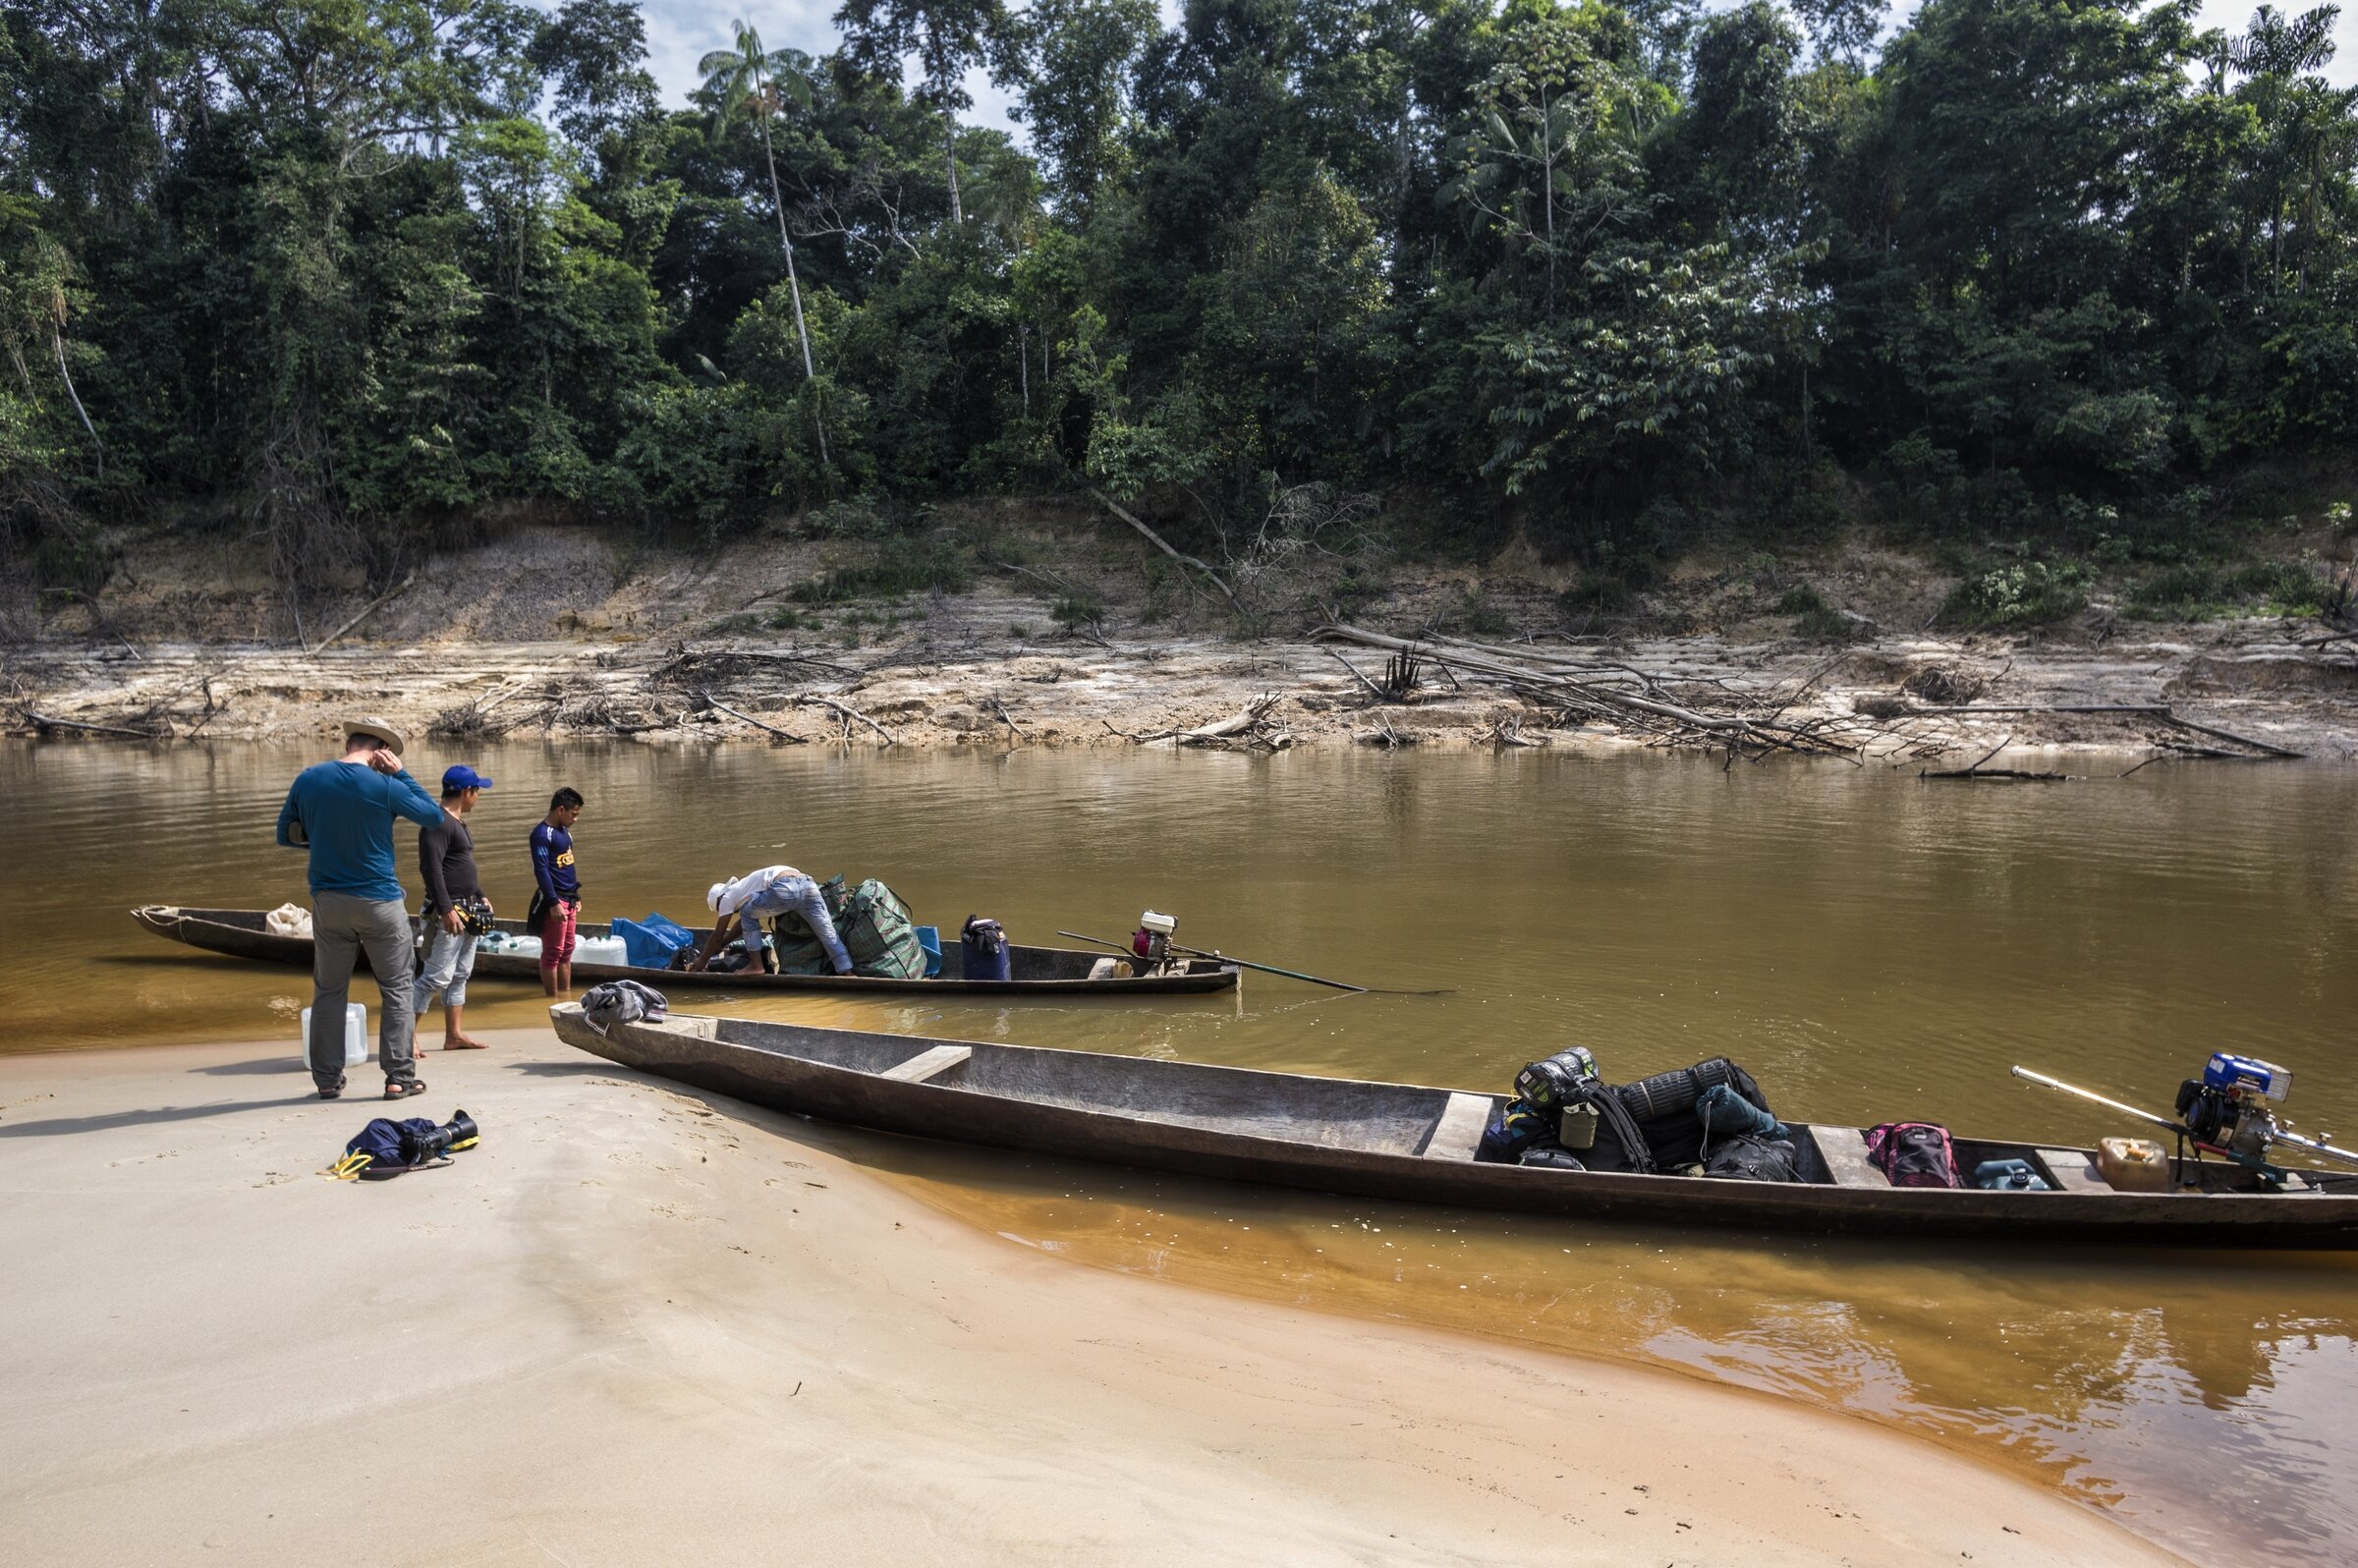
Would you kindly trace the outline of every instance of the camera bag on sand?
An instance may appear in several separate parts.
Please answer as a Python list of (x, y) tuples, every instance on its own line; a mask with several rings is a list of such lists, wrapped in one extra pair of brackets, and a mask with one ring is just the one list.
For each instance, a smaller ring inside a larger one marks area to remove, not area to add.
[[(399, 1121), (379, 1117), (371, 1120), (346, 1147), (346, 1158), (335, 1168), (340, 1171), (348, 1167), (361, 1180), (386, 1180), (410, 1171), (452, 1163), (445, 1155), (414, 1162), (407, 1157), (404, 1138), (413, 1149), (421, 1137), (433, 1133), (438, 1125), (426, 1118), (411, 1118)], [(354, 1156), (365, 1156), (365, 1162), (353, 1168)]]

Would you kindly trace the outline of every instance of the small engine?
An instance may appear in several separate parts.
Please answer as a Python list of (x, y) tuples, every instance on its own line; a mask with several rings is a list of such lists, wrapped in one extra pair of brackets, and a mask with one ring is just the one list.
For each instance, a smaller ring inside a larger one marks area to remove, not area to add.
[(2201, 1078), (2182, 1083), (2175, 1104), (2183, 1123), (2196, 1144), (2249, 1163), (2263, 1163), (2280, 1129), (2268, 1101), (2282, 1102), (2288, 1095), (2292, 1075), (2287, 1069), (2254, 1058), (2220, 1051), (2210, 1058)]
[(1157, 966), (1170, 963), (1170, 939), (1176, 928), (1176, 918), (1151, 910), (1142, 913), (1139, 928), (1134, 932), (1131, 945), (1134, 953), (1141, 961)]

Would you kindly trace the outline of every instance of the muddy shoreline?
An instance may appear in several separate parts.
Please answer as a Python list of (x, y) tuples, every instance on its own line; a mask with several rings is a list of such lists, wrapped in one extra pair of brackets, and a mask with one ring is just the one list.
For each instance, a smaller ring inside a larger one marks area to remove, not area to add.
[[(367, 711), (450, 745), (494, 737), (625, 738), (654, 744), (753, 743), (952, 748), (1199, 746), (1259, 750), (1345, 746), (1600, 750), (1677, 743), (1662, 724), (1566, 712), (1502, 680), (1427, 663), (1404, 698), (1384, 700), (1382, 652), (1303, 639), (1236, 643), (1207, 637), (945, 638), (920, 633), (857, 649), (753, 636), (678, 642), (597, 640), (341, 644), (327, 649), (195, 644), (34, 644), (0, 656), (9, 732), (104, 742), (306, 741), (330, 737), (340, 715)], [(2194, 756), (2205, 743), (2146, 715), (2053, 711), (2070, 707), (2150, 705), (2319, 760), (2358, 757), (2358, 657), (2307, 644), (2274, 622), (2200, 628), (2086, 648), (1931, 638), (1885, 639), (1842, 648), (1691, 639), (1530, 643), (1533, 656), (1581, 659), (1645, 672), (1653, 691), (1701, 704), (1702, 697), (1815, 725), (1867, 760), (1962, 759), (1966, 752)], [(1268, 698), (1255, 723), (1220, 732)], [(1958, 705), (2016, 712), (1925, 712)]]
[[(0, 730), (105, 741), (321, 740), (343, 714), (365, 710), (451, 745), (502, 736), (930, 748), (1116, 747), (1727, 748), (1726, 718), (1770, 725), (1814, 753), (1961, 767), (1978, 756), (2170, 756), (2284, 751), (2332, 761), (2358, 757), (2358, 641), (2326, 642), (2317, 623), (2258, 618), (2176, 625), (2125, 621), (2099, 606), (2073, 625), (2021, 636), (1905, 632), (1935, 622), (1947, 581), (1921, 562), (1850, 546), (1810, 570), (1845, 600), (1858, 640), (1841, 645), (1798, 638), (1740, 579), (1700, 560), (1665, 589), (1658, 619), (1683, 635), (1566, 636), (1558, 569), (1509, 555), (1483, 569), (1399, 568), (1378, 594), (1344, 611), (1321, 599), (1269, 620), (1279, 634), (1240, 639), (1204, 605), (1162, 603), (1132, 539), (1033, 520), (1028, 531), (992, 533), (991, 550), (1056, 563), (1053, 571), (997, 558), (963, 590), (841, 602), (813, 594), (865, 546), (784, 537), (699, 553), (644, 549), (578, 531), (536, 528), (428, 561), (381, 595), (356, 585), (288, 625), (272, 587), (232, 552), (164, 539), (140, 552), (140, 570), (0, 651)], [(1314, 639), (1319, 621), (1347, 619), (1378, 637), (1432, 639), (1404, 690), (1380, 646)], [(2055, 708), (2165, 707), (2185, 725), (2139, 713), (2054, 712)], [(1742, 756), (1781, 749), (1754, 733), (1733, 737)], [(2249, 738), (2238, 747), (2189, 724)]]

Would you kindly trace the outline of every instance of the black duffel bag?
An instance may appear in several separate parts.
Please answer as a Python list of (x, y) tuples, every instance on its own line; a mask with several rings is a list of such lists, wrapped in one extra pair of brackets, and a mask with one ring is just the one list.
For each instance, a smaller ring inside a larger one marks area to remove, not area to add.
[[(1702, 1161), (1705, 1131), (1694, 1110), (1702, 1092), (1717, 1084), (1729, 1085), (1745, 1100), (1766, 1111), (1769, 1109), (1754, 1078), (1732, 1061), (1722, 1056), (1627, 1085), (1599, 1089), (1596, 1098), (1610, 1095), (1613, 1105), (1603, 1105), (1595, 1145), (1585, 1157), (1591, 1169), (1634, 1171), (1676, 1170)], [(1633, 1136), (1642, 1147), (1630, 1148)]]
[(1744, 1135), (1719, 1141), (1703, 1165), (1704, 1176), (1768, 1182), (1796, 1182), (1800, 1180), (1795, 1148), (1790, 1141), (1752, 1135)]

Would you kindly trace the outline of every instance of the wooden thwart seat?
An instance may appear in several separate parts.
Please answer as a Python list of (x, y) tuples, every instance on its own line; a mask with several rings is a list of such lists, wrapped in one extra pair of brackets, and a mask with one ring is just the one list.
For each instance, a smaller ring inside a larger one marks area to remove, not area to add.
[(1887, 1190), (1891, 1185), (1884, 1173), (1871, 1162), (1863, 1133), (1859, 1129), (1819, 1126), (1812, 1128), (1812, 1135), (1828, 1172), (1836, 1186)]
[(879, 1078), (914, 1084), (925, 1083), (969, 1060), (972, 1055), (972, 1048), (964, 1045), (946, 1044), (928, 1049), (910, 1059), (878, 1073)]
[(1493, 1104), (1490, 1096), (1461, 1092), (1452, 1092), (1423, 1150), (1424, 1157), (1471, 1160), (1474, 1156)]
[(2036, 1151), (2042, 1164), (2054, 1179), (2056, 1192), (2110, 1194), (2114, 1191), (2099, 1174), (2092, 1157), (2086, 1150), (2064, 1148), (2039, 1148)]

